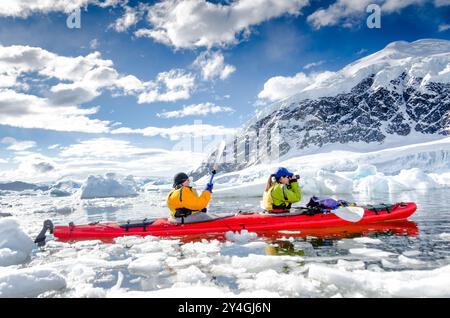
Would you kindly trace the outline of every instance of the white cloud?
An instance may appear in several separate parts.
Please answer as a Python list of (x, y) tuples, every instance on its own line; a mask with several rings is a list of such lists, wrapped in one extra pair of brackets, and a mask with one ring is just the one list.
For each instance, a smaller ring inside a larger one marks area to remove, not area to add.
[(102, 7), (114, 6), (124, 2), (124, 0), (53, 0), (49, 1), (35, 0), (9, 0), (3, 1), (0, 7), (0, 16), (8, 16), (25, 18), (34, 13), (43, 13), (45, 14), (53, 12), (60, 12), (69, 13), (77, 9), (91, 5), (96, 5)]
[(4, 137), (0, 142), (4, 144), (9, 145), (7, 148), (8, 150), (17, 151), (22, 151), (30, 149), (36, 147), (37, 145), (35, 141), (17, 141), (15, 138), (11, 137)]
[(52, 150), (60, 148), (60, 144), (55, 144), (48, 146), (48, 149)]
[(206, 103), (194, 104), (186, 106), (179, 110), (172, 111), (160, 113), (157, 114), (158, 117), (169, 118), (180, 118), (190, 116), (205, 116), (209, 114), (213, 114), (226, 112), (230, 113), (235, 111), (232, 108), (219, 106), (209, 102)]
[(154, 81), (146, 82), (144, 83), (145, 89), (138, 97), (138, 103), (168, 102), (190, 98), (191, 94), (195, 87), (195, 79), (194, 75), (187, 73), (183, 70), (179, 69), (173, 69), (167, 72), (163, 72), (159, 73)]
[(434, 0), (434, 5), (437, 7), (447, 6), (450, 5), (450, 0)]
[(158, 42), (178, 48), (188, 48), (222, 46), (233, 44), (239, 42), (239, 37), (249, 35), (251, 26), (285, 14), (296, 15), (300, 14), (301, 9), (309, 4), (309, 0), (240, 0), (232, 1), (228, 4), (217, 4), (204, 0), (167, 0), (148, 7), (147, 18), (152, 27), (136, 30), (135, 35), (139, 37), (149, 37)]
[(97, 49), (99, 45), (99, 40), (95, 38), (93, 39), (89, 42), (89, 47), (92, 49)]
[(134, 8), (135, 7), (125, 6), (125, 11), (122, 17), (118, 18), (112, 26), (117, 32), (124, 32), (129, 28), (137, 23), (142, 17), (147, 6), (142, 3), (140, 3), (138, 7)]
[(377, 1), (369, 0), (361, 0), (357, 1), (347, 0), (337, 0), (336, 2), (325, 9), (320, 9), (316, 11), (307, 18), (308, 22), (313, 25), (314, 28), (318, 29), (324, 26), (330, 26), (335, 25), (342, 22), (343, 19), (352, 17), (356, 15), (360, 15), (364, 13), (368, 5), (374, 3), (378, 3)]
[(32, 153), (28, 154), (15, 156), (12, 161), (17, 164), (17, 168), (7, 171), (3, 171), (0, 175), (3, 179), (16, 180), (47, 180), (50, 176), (50, 180), (54, 180), (54, 174), (58, 167), (58, 166), (53, 159), (41, 154), (37, 153)]
[[(0, 46), (0, 124), (24, 128), (38, 128), (61, 131), (76, 131), (92, 133), (108, 132), (113, 123), (89, 118), (97, 113), (99, 108), (81, 108), (80, 105), (91, 101), (107, 89), (117, 94), (135, 95), (138, 99), (138, 103), (148, 103), (160, 101), (166, 102), (189, 98), (195, 87), (195, 76), (179, 69), (159, 73), (153, 81), (143, 82), (133, 75), (123, 75), (114, 69), (112, 60), (102, 59), (100, 52), (94, 52), (85, 56), (69, 57), (58, 55), (38, 47), (22, 46), (23, 45)], [(37, 96), (15, 91), (24, 86), (41, 85), (48, 86), (48, 79), (56, 80), (47, 90), (46, 96)], [(25, 77), (30, 77), (34, 80), (30, 83), (23, 82)]]
[(279, 100), (291, 96), (300, 92), (309, 86), (315, 83), (323, 81), (331, 76), (336, 73), (326, 71), (321, 73), (313, 73), (308, 75), (302, 72), (297, 73), (294, 77), (277, 76), (271, 78), (265, 82), (263, 90), (258, 94), (258, 98), (265, 99), (270, 101), (274, 101)]
[(314, 67), (322, 65), (322, 64), (326, 62), (323, 60), (321, 60), (319, 61), (306, 64), (303, 68), (305, 69), (309, 69)]
[(234, 135), (237, 130), (233, 128), (228, 128), (221, 126), (215, 126), (207, 124), (195, 124), (191, 125), (184, 125), (174, 126), (166, 128), (158, 127), (148, 127), (139, 129), (135, 129), (124, 127), (113, 130), (111, 134), (138, 134), (151, 137), (154, 136), (161, 136), (165, 138), (169, 138), (171, 140), (179, 140), (184, 137), (189, 136), (193, 137), (220, 136)]
[(438, 31), (441, 32), (448, 31), (446, 30), (450, 29), (450, 24), (440, 24), (438, 27)]
[(89, 118), (89, 115), (95, 114), (99, 108), (92, 108), (84, 109), (73, 106), (59, 106), (51, 104), (48, 99), (26, 94), (16, 92), (12, 90), (4, 90), (0, 92), (0, 124), (16, 127), (25, 128), (36, 128), (60, 131), (66, 131), (96, 133), (104, 133), (109, 131), (109, 121), (104, 121)]
[(16, 156), (12, 161), (16, 164), (12, 170), (0, 170), (0, 179), (15, 180), (22, 180), (32, 182), (54, 181), (63, 178), (68, 178), (81, 181), (91, 174), (104, 174), (108, 172), (114, 172), (126, 175), (132, 174), (138, 176), (159, 176), (170, 177), (181, 169), (190, 170), (207, 158), (207, 153), (173, 149), (167, 150), (136, 145), (131, 142), (109, 138), (95, 138), (81, 141), (63, 148), (60, 153), (51, 158), (38, 153), (33, 153)]
[(398, 12), (403, 9), (412, 5), (420, 5), (430, 0), (360, 0), (356, 1), (352, 0), (338, 0), (325, 9), (321, 8), (308, 16), (307, 21), (316, 29), (326, 26), (342, 25), (344, 27), (353, 27), (355, 20), (365, 22), (368, 15), (366, 11), (368, 4), (376, 4), (380, 5), (382, 14), (385, 13), (390, 14), (388, 13)]
[(124, 140), (119, 140), (108, 138), (97, 138), (83, 141), (77, 144), (72, 145), (68, 147), (64, 147), (60, 153), (60, 157), (81, 157), (100, 158), (107, 159), (142, 156), (162, 152), (160, 151), (166, 152), (161, 149), (153, 149), (147, 148), (145, 149), (134, 146), (128, 141)]
[(200, 54), (196, 59), (193, 64), (193, 65), (201, 70), (203, 80), (209, 80), (217, 78), (224, 80), (228, 78), (236, 69), (233, 65), (231, 65), (224, 63), (224, 57), (222, 53), (218, 52), (213, 53), (207, 51)]

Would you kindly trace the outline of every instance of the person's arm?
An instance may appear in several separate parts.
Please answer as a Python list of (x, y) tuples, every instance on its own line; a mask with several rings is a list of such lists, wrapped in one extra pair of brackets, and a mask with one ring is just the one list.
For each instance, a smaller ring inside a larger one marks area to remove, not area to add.
[(291, 189), (294, 194), (295, 200), (296, 201), (291, 201), (289, 202), (293, 203), (301, 201), (301, 190), (297, 181), (291, 183)]
[(197, 196), (194, 192), (194, 191), (188, 188), (184, 188), (182, 193), (183, 199), (183, 206), (188, 209), (195, 211), (198, 211), (204, 209), (208, 204), (211, 197), (211, 192), (207, 191), (203, 191), (201, 195)]
[(297, 182), (293, 182), (289, 188), (287, 185), (279, 185), (274, 188), (272, 192), (272, 196), (274, 200), (275, 201), (279, 201), (288, 203), (292, 203), (299, 202), (301, 199), (301, 194), (300, 189)]

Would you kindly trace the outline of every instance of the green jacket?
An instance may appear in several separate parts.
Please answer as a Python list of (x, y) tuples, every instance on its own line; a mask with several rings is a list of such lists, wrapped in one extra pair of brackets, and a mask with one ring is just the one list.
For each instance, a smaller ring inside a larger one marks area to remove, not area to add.
[(277, 183), (273, 187), (271, 193), (274, 208), (285, 206), (288, 210), (292, 203), (299, 202), (301, 199), (301, 191), (299, 187), (298, 182), (294, 182), (289, 185), (285, 185)]

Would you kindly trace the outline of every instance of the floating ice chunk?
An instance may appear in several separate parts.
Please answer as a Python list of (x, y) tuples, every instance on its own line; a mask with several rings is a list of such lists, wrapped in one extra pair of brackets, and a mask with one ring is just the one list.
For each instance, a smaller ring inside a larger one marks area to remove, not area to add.
[(401, 254), (408, 257), (410, 257), (417, 256), (421, 254), (421, 252), (417, 250), (412, 250), (410, 251), (406, 251)]
[[(129, 291), (123, 288), (111, 290), (107, 293), (107, 297), (118, 298), (233, 298), (237, 296), (226, 288), (220, 288), (216, 286), (211, 286), (197, 285), (191, 286), (182, 285), (184, 286), (179, 286), (149, 291)], [(268, 295), (256, 292), (250, 297), (274, 297), (273, 293)]]
[(31, 238), (26, 235), (22, 230), (16, 220), (12, 218), (2, 218), (0, 221), (0, 266), (7, 266), (12, 265), (19, 264), (25, 261), (29, 256), (32, 250), (35, 246)]
[(239, 288), (244, 291), (265, 290), (269, 292), (276, 292), (279, 296), (288, 297), (310, 297), (319, 296), (317, 286), (312, 281), (305, 279), (302, 275), (286, 274), (278, 273), (272, 269), (258, 272), (253, 278), (238, 279)]
[(348, 261), (340, 259), (337, 263), (336, 266), (340, 269), (348, 270), (365, 269), (365, 263), (362, 261)]
[(51, 197), (65, 197), (70, 196), (73, 194), (70, 192), (58, 189), (51, 189), (49, 193)]
[(84, 241), (80, 241), (72, 244), (72, 247), (77, 248), (83, 248), (96, 246), (102, 243), (102, 241), (100, 240), (88, 240)]
[(379, 258), (388, 257), (395, 254), (390, 252), (384, 251), (378, 249), (366, 248), (353, 248), (348, 251), (352, 254), (364, 256), (368, 257), (372, 257)]
[(404, 265), (409, 266), (421, 266), (425, 265), (425, 262), (419, 260), (404, 256), (405, 255), (400, 255), (398, 258), (399, 262)]
[(219, 241), (213, 240), (215, 241), (208, 241), (204, 240), (201, 242), (193, 242), (182, 245), (181, 248), (182, 252), (186, 255), (191, 256), (203, 256), (209, 254), (216, 254), (220, 252), (220, 245)]
[(204, 282), (208, 280), (208, 276), (202, 272), (199, 268), (193, 265), (192, 265), (187, 268), (179, 270), (177, 273), (177, 281), (185, 283), (196, 284), (200, 282)]
[(344, 297), (349, 297), (353, 296), (353, 291), (356, 290), (366, 297), (450, 297), (450, 291), (449, 277), (450, 273), (450, 265), (433, 270), (388, 271), (377, 272), (366, 270), (347, 271), (324, 265), (313, 265), (309, 267), (308, 276), (311, 279), (316, 280), (324, 284), (333, 284), (337, 286)]
[(58, 290), (66, 287), (66, 280), (53, 269), (42, 269), (26, 268), (28, 269), (12, 270), (8, 270), (0, 272), (0, 298), (11, 297), (35, 297), (47, 291), (54, 290)]
[(354, 238), (354, 242), (355, 241), (359, 243), (368, 244), (382, 244), (382, 241), (379, 239), (375, 239), (367, 237), (361, 237), (359, 238)]
[(225, 236), (227, 240), (237, 243), (241, 244), (249, 242), (254, 240), (257, 238), (257, 234), (253, 232), (248, 232), (248, 230), (243, 230), (240, 232), (234, 232), (230, 231), (226, 232)]
[(450, 241), (450, 233), (442, 233), (438, 235), (439, 238), (446, 241)]
[(138, 195), (136, 182), (134, 181), (133, 176), (128, 176), (123, 178), (113, 173), (109, 173), (104, 176), (106, 177), (90, 175), (81, 188), (81, 199), (101, 198), (114, 197), (125, 197), (136, 196)]
[(265, 254), (265, 249), (267, 245), (265, 242), (252, 242), (244, 244), (237, 244), (230, 242), (226, 243), (228, 244), (223, 244), (221, 248), (221, 255), (232, 255), (239, 256), (244, 257), (242, 256), (247, 256), (250, 254)]
[(163, 270), (163, 265), (162, 261), (167, 257), (164, 253), (151, 253), (143, 257), (137, 259), (131, 262), (128, 267), (130, 273), (144, 275), (149, 277), (158, 273)]
[(280, 271), (284, 268), (291, 262), (294, 263), (297, 261), (303, 260), (303, 258), (298, 256), (281, 256), (263, 255), (259, 255), (251, 254), (246, 257), (241, 257), (233, 256), (231, 260), (231, 266), (235, 268), (245, 268), (247, 272), (258, 272), (269, 269)]

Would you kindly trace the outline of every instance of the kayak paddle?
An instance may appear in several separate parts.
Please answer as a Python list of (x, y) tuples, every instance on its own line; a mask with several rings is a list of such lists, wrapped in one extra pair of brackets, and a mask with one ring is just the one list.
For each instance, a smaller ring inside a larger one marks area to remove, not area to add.
[(357, 222), (361, 220), (364, 215), (364, 210), (362, 207), (348, 206), (346, 207), (341, 207), (334, 210), (329, 211), (333, 213), (340, 218), (347, 221), (352, 222)]
[(226, 144), (224, 140), (223, 139), (219, 145), (217, 152), (217, 157), (216, 155), (214, 166), (213, 164), (213, 169), (211, 172), (211, 177), (209, 183), (211, 183), (212, 185), (213, 179), (214, 177), (217, 172), (219, 163), (222, 158), (223, 154)]

